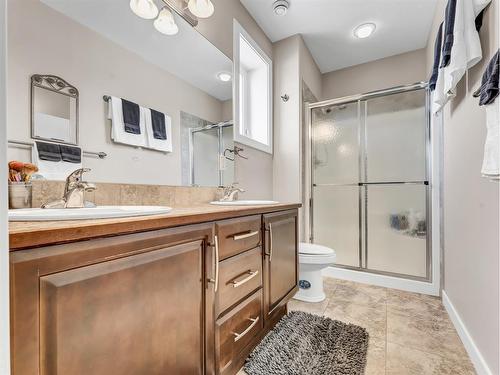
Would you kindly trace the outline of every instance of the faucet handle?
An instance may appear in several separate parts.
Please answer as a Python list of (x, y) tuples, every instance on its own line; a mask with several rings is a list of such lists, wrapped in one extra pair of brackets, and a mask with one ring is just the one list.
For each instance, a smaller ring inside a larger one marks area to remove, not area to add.
[(66, 178), (65, 191), (65, 195), (67, 194), (69, 190), (73, 188), (78, 183), (82, 180), (82, 177), (83, 173), (88, 172), (92, 169), (89, 168), (81, 168), (74, 171)]
[(69, 182), (76, 182), (81, 180), (84, 172), (85, 173), (91, 171), (91, 169), (89, 168), (81, 168), (74, 171), (67, 177), (66, 181)]

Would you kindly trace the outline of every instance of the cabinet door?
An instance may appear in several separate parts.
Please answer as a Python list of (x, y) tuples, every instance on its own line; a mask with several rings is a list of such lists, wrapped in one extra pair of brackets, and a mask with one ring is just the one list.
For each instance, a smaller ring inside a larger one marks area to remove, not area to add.
[[(38, 309), (37, 316), (27, 321), (13, 321), (13, 342), (30, 347), (31, 341), (26, 341), (27, 335), (37, 339), (35, 358), (29, 365), (20, 361), (26, 352), (15, 350), (13, 374), (20, 375), (94, 375), (123, 374), (127, 375), (158, 374), (213, 374), (213, 301), (213, 285), (206, 280), (213, 275), (214, 266), (211, 247), (207, 246), (213, 230), (206, 227), (198, 230), (167, 230), (59, 246), (32, 251), (29, 261), (21, 254), (15, 254), (15, 260), (11, 259), (16, 273), (36, 282), (35, 288), (26, 284), (16, 284), (26, 289), (14, 288), (13, 306), (20, 308), (24, 305), (28, 310)], [(84, 262), (89, 255), (93, 255), (91, 262)], [(75, 260), (84, 264), (73, 267)]]
[(129, 374), (203, 374), (203, 286), (202, 281), (203, 245), (197, 241), (133, 256), (45, 276), (40, 279), (40, 306), (42, 374), (108, 374), (112, 373)]
[(298, 284), (298, 258), (297, 225), (298, 217), (297, 210), (293, 210), (269, 214), (264, 215), (265, 241), (265, 254), (264, 271), (265, 281), (264, 285), (265, 291), (265, 297), (264, 310), (267, 317), (269, 317), (277, 307), (284, 305), (294, 294), (297, 290)]

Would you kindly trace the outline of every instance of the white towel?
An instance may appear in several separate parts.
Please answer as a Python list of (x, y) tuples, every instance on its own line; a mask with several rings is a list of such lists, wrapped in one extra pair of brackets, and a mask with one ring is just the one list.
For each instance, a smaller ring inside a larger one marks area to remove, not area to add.
[(496, 100), (494, 103), (484, 106), (486, 110), (486, 120), (487, 134), (484, 147), (484, 158), (481, 172), (483, 176), (492, 179), (500, 179), (500, 100)]
[(147, 147), (147, 138), (145, 132), (145, 120), (142, 111), (140, 111), (140, 134), (134, 134), (126, 132), (123, 119), (122, 100), (116, 97), (111, 97), (108, 103), (108, 117), (112, 122), (111, 138), (115, 142), (140, 147)]
[(435, 113), (443, 108), (449, 100), (456, 96), (456, 87), (465, 74), (466, 71), (478, 63), (482, 58), (482, 52), (479, 35), (476, 29), (475, 20), (478, 14), (489, 4), (491, 0), (457, 0), (453, 35), (454, 39), (449, 65), (444, 68), (440, 69), (435, 91), (433, 102), (433, 112)]
[(42, 160), (39, 157), (37, 146), (35, 142), (32, 148), (32, 163), (38, 166), (39, 170), (36, 174), (43, 176), (46, 180), (64, 180), (74, 171), (78, 169), (82, 168), (82, 163), (73, 163), (62, 161), (56, 162), (52, 161)]
[(166, 152), (172, 152), (172, 141), (171, 120), (170, 116), (165, 114), (165, 125), (166, 129), (167, 139), (163, 140), (154, 138), (152, 123), (151, 110), (148, 108), (140, 107), (141, 113), (141, 118), (145, 118), (145, 125), (147, 137), (147, 147), (153, 149)]

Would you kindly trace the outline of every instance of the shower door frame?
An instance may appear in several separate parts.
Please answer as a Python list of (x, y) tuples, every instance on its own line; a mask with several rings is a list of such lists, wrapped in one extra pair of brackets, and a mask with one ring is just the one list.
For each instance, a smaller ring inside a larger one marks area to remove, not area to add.
[[(357, 103), (358, 108), (358, 162), (359, 174), (358, 183), (348, 184), (327, 184), (331, 186), (359, 186), (358, 212), (359, 222), (358, 232), (359, 242), (358, 246), (359, 258), (359, 266), (353, 266), (336, 264), (332, 267), (372, 274), (429, 283), (434, 283), (433, 277), (432, 214), (432, 172), (431, 133), (430, 94), (427, 82), (419, 82), (414, 84), (398, 86), (386, 89), (307, 104), (308, 149), (306, 154), (309, 160), (306, 186), (309, 190), (307, 194), (309, 199), (306, 216), (310, 222), (306, 226), (306, 236), (311, 243), (314, 239), (314, 185), (313, 174), (314, 168), (313, 164), (314, 146), (312, 123), (312, 111), (320, 107)], [(425, 90), (425, 115), (426, 119), (425, 130), (425, 154), (426, 158), (425, 173), (425, 181), (396, 181), (375, 183), (359, 182), (366, 179), (361, 177), (366, 171), (367, 162), (366, 147), (367, 143), (366, 126), (361, 120), (366, 121), (366, 102), (370, 99), (419, 90)], [(427, 225), (426, 232), (426, 276), (424, 277), (371, 269), (367, 268), (368, 256), (368, 189), (370, 185), (374, 186), (383, 185), (421, 185), (426, 187), (426, 219)], [(365, 112), (363, 117), (361, 113), (361, 102), (365, 102)]]
[[(212, 125), (197, 128), (193, 128), (189, 129), (189, 161), (190, 173), (189, 178), (190, 186), (201, 186), (193, 183), (195, 179), (194, 162), (194, 137), (195, 133), (211, 130), (217, 128), (218, 145), (219, 160), (221, 155), (225, 154), (224, 153), (223, 136), (223, 132), (224, 128), (233, 127), (234, 130), (234, 125), (231, 121), (226, 123), (220, 123)], [(219, 187), (223, 186), (223, 180), (224, 178), (223, 171), (220, 167), (220, 159), (218, 162), (218, 177)]]

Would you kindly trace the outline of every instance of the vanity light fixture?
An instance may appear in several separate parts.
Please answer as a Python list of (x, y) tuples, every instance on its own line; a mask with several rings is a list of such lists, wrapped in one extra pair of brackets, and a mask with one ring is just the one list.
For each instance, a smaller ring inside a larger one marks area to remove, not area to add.
[(178, 33), (179, 29), (176, 23), (173, 15), (171, 11), (167, 7), (163, 7), (159, 14), (158, 18), (153, 23), (156, 30), (161, 33), (167, 35), (174, 35)]
[(366, 38), (372, 35), (376, 28), (376, 25), (373, 23), (365, 23), (358, 26), (354, 29), (354, 34), (357, 38), (362, 39)]
[(227, 82), (231, 81), (232, 77), (232, 75), (230, 73), (226, 72), (221, 72), (217, 74), (217, 78), (221, 81), (223, 82)]
[(273, 3), (273, 9), (275, 14), (279, 16), (284, 16), (287, 12), (290, 5), (290, 3), (286, 0), (278, 0)]
[(188, 8), (191, 13), (195, 16), (199, 18), (208, 18), (213, 15), (214, 11), (214, 7), (213, 3), (209, 0), (189, 0), (188, 4)]
[(157, 17), (158, 13), (158, 9), (155, 3), (151, 0), (130, 0), (129, 4), (132, 11), (138, 16), (145, 19), (153, 19)]

